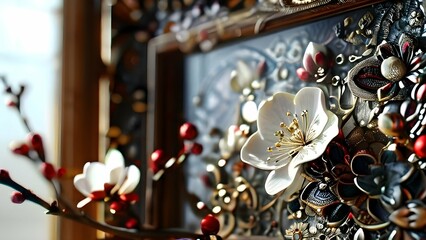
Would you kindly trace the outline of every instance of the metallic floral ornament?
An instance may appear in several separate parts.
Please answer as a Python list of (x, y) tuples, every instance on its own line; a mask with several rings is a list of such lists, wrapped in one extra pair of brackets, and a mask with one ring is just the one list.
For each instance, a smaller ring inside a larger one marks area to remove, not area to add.
[(420, 10), (414, 10), (416, 11), (412, 11), (409, 17), (409, 25), (412, 27), (419, 27), (421, 26), (425, 19), (424, 13)]
[(301, 200), (310, 207), (316, 210), (318, 214), (322, 214), (322, 210), (327, 207), (333, 204), (335, 204), (339, 202), (337, 197), (336, 196), (330, 189), (327, 183), (321, 182), (310, 182), (304, 189), (301, 195)]
[(410, 87), (417, 83), (417, 77), (419, 73), (419, 69), (424, 65), (425, 61), (423, 58), (424, 52), (420, 51), (417, 45), (416, 39), (411, 36), (406, 34), (402, 34), (399, 39), (398, 44), (384, 42), (378, 46), (375, 55), (360, 62), (349, 71), (348, 76), (349, 86), (354, 95), (363, 99), (371, 101), (378, 101), (382, 102), (390, 100), (396, 100), (403, 99), (408, 93)]
[(331, 55), (328, 50), (326, 46), (312, 42), (310, 42), (306, 48), (303, 58), (303, 64), (304, 68), (301, 68), (297, 70), (298, 77), (302, 80), (306, 81), (315, 80), (318, 82), (322, 82), (328, 75), (330, 67), (333, 63)]
[(243, 161), (255, 167), (265, 170), (272, 170), (268, 176), (265, 185), (266, 192), (271, 195), (275, 194), (286, 189), (284, 193), (284, 198), (288, 198), (300, 189), (304, 181), (302, 175), (303, 169), (302, 164), (316, 159), (322, 155), (326, 149), (329, 143), (339, 132), (338, 117), (326, 108), (325, 97), (323, 93), (319, 88), (311, 87), (306, 87), (301, 90), (295, 95), (287, 93), (278, 93), (260, 104), (257, 123), (258, 131), (251, 135), (241, 150), (241, 157)]
[[(414, 165), (407, 161), (399, 159), (393, 150), (385, 150), (380, 157), (380, 161), (374, 164), (362, 163), (360, 158), (352, 159), (352, 169), (357, 176), (355, 179), (355, 183), (361, 190), (370, 196), (366, 204), (369, 215), (379, 223), (384, 223), (390, 221), (399, 226), (404, 228), (410, 225), (412, 229), (416, 227), (423, 226), (421, 221), (417, 222), (415, 220), (416, 217), (422, 215), (423, 207), (415, 204), (409, 204), (410, 201), (424, 200), (426, 196), (426, 177), (423, 171), (415, 167)], [(369, 167), (362, 167), (362, 165), (367, 166)], [(366, 171), (361, 169), (369, 169)]]
[(309, 223), (297, 222), (293, 224), (292, 224), (289, 229), (286, 230), (285, 238), (288, 239), (297, 239), (301, 240), (305, 239), (309, 239), (310, 236), (308, 226), (309, 228)]

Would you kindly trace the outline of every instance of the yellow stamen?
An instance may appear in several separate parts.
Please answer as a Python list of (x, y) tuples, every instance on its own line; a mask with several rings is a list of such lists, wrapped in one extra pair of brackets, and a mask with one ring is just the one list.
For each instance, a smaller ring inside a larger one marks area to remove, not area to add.
[(292, 118), (288, 127), (284, 122), (279, 123), (280, 130), (274, 131), (274, 136), (278, 138), (274, 145), (267, 148), (267, 152), (271, 152), (271, 157), (268, 157), (267, 162), (273, 160), (278, 163), (282, 155), (285, 155), (293, 157), (305, 146), (310, 143), (311, 140), (307, 134), (309, 131), (308, 114), (308, 110), (303, 110), (300, 115), (300, 120), (297, 115), (290, 112), (286, 112), (286, 116)]

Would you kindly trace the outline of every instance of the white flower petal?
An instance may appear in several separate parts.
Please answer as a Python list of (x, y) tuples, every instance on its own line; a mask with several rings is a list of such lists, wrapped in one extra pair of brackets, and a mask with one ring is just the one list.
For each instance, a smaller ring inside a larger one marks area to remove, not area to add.
[(265, 188), (266, 192), (270, 195), (274, 195), (289, 187), (293, 182), (294, 179), (297, 174), (300, 174), (301, 170), (301, 166), (294, 166), (296, 165), (291, 163), (283, 167), (273, 171), (271, 171), (266, 180), (265, 184)]
[(105, 164), (110, 170), (110, 168), (114, 168), (118, 166), (124, 166), (124, 158), (120, 151), (119, 151), (116, 149), (109, 149), (105, 157)]
[(298, 169), (296, 174), (295, 177), (292, 182), (284, 191), (282, 196), (285, 201), (288, 202), (289, 202), (294, 199), (295, 195), (294, 194), (300, 190), (302, 188), (305, 181), (305, 179), (301, 173), (302, 173), (302, 167), (297, 167)]
[(127, 168), (124, 168), (117, 181), (113, 188), (111, 189), (110, 193), (113, 194), (117, 192), (123, 184), (127, 177)]
[(118, 191), (118, 194), (126, 194), (131, 192), (135, 189), (138, 184), (140, 180), (140, 172), (138, 168), (134, 165), (132, 165), (128, 167), (127, 172), (127, 177), (125, 181), (123, 183)]
[(305, 87), (298, 92), (295, 97), (295, 113), (299, 115), (299, 119), (302, 111), (307, 110), (308, 122), (308, 126), (309, 131), (306, 131), (307, 139), (312, 140), (319, 136), (322, 132), (328, 120), (325, 107), (325, 98), (323, 93), (321, 89), (314, 87)]
[(321, 135), (314, 139), (310, 144), (306, 146), (294, 157), (292, 161), (294, 161), (296, 165), (315, 160), (323, 154), (331, 140), (338, 135), (339, 130), (338, 123), (338, 117), (330, 111), (327, 111), (328, 119), (327, 123)]
[(244, 145), (241, 150), (241, 160), (251, 165), (260, 169), (267, 170), (274, 170), (285, 165), (290, 161), (291, 157), (287, 155), (283, 156), (280, 162), (276, 163), (272, 161), (267, 163), (266, 161), (270, 154), (266, 149), (274, 144), (263, 139), (259, 132), (255, 132), (255, 133), (251, 135)]
[(88, 196), (90, 193), (89, 185), (88, 184), (85, 177), (85, 174), (79, 174), (75, 176), (73, 182), (75, 187), (79, 192), (85, 196)]
[(84, 166), (83, 167), (83, 173), (84, 175), (87, 171), (87, 170), (89, 167), (91, 163), (92, 162), (86, 162)]
[(280, 92), (274, 95), (266, 101), (262, 102), (259, 107), (258, 118), (257, 127), (258, 125), (258, 130), (261, 136), (268, 141), (274, 143), (277, 139), (274, 134), (278, 130), (280, 130), (280, 123), (282, 122), (289, 125), (292, 119), (286, 115), (288, 111), (289, 112), (294, 113), (295, 108), (294, 103), (294, 95), (287, 93)]
[(121, 177), (125, 174), (124, 169), (125, 169), (124, 158), (120, 151), (119, 151), (115, 149), (109, 149), (107, 153), (105, 159), (105, 163), (107, 171), (109, 174), (109, 178), (105, 180), (108, 183), (112, 185), (113, 185), (117, 184)]
[(88, 184), (90, 193), (91, 192), (97, 191), (101, 191), (104, 190), (104, 185), (106, 182), (107, 176), (107, 172), (106, 167), (104, 164), (97, 162), (91, 162), (89, 166), (87, 167), (87, 171), (85, 172), (86, 180)]
[(83, 207), (92, 201), (92, 199), (88, 197), (86, 198), (85, 198), (82, 200), (77, 204), (77, 208), (81, 208)]
[(107, 170), (108, 173), (109, 171), (109, 176), (107, 180), (106, 178), (106, 183), (113, 185), (117, 185), (115, 184), (119, 183), (120, 179), (125, 176), (125, 168), (124, 166), (122, 167), (117, 167), (113, 169)]
[(331, 111), (327, 111), (327, 115), (328, 119), (327, 123), (322, 133), (319, 137), (315, 139), (316, 145), (328, 145), (331, 141), (333, 139), (338, 135), (339, 131), (339, 120), (337, 116), (333, 113)]

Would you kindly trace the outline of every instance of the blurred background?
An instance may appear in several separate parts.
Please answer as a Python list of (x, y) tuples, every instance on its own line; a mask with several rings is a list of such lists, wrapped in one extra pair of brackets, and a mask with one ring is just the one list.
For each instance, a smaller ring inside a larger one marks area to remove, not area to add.
[[(59, 98), (59, 91), (61, 75), (62, 35), (62, 0), (20, 0), (16, 1), (0, 0), (0, 75), (6, 77), (13, 87), (19, 89), (19, 84), (26, 84), (22, 108), (23, 113), (30, 118), (30, 125), (44, 136), (46, 148), (46, 153), (49, 159), (57, 159), (58, 150), (57, 146)], [(2, 104), (0, 108), (0, 168), (9, 170), (13, 178), (27, 187), (36, 190), (38, 194), (48, 201), (52, 201), (52, 193), (45, 179), (35, 169), (34, 164), (24, 157), (15, 156), (8, 148), (9, 144), (13, 141), (25, 139), (28, 133), (14, 109), (6, 106), (8, 99), (2, 91)], [(12, 189), (2, 185), (0, 189), (0, 230), (2, 239), (25, 240), (29, 239), (42, 240), (50, 239), (54, 234), (56, 218), (44, 214), (45, 210), (32, 203), (26, 202), (21, 205), (13, 204), (10, 199)]]

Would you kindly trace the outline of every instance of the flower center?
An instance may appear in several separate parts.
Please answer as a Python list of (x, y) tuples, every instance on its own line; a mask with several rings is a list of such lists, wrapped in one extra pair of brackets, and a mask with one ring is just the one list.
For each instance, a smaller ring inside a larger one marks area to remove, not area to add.
[(299, 229), (295, 229), (293, 235), (292, 239), (295, 240), (302, 240), (303, 238), (303, 234), (301, 230)]
[[(289, 112), (285, 113), (290, 119), (290, 124), (288, 125), (283, 122), (280, 123), (280, 129), (274, 133), (274, 136), (278, 138), (278, 141), (274, 145), (267, 148), (267, 151), (271, 153), (278, 152), (283, 153), (283, 152), (293, 157), (305, 146), (309, 144), (311, 140), (307, 133), (309, 129), (308, 116), (308, 110), (303, 110), (300, 115), (300, 119), (297, 114), (293, 114)], [(274, 161), (279, 162), (279, 158)], [(272, 160), (269, 156), (268, 161)]]

